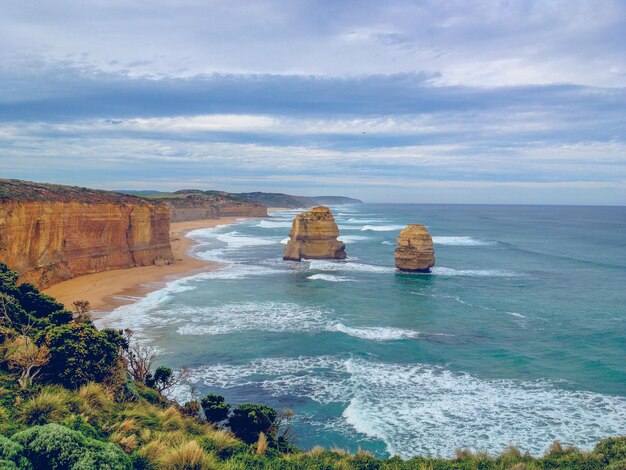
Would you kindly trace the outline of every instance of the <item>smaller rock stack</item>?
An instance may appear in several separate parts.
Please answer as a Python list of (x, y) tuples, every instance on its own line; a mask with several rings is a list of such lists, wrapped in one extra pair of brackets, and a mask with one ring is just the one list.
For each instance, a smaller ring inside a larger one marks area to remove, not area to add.
[(430, 272), (430, 268), (435, 264), (434, 248), (432, 239), (428, 231), (424, 225), (418, 224), (410, 224), (401, 231), (397, 239), (399, 247), (395, 249), (395, 264), (396, 268), (402, 271), (415, 272)]
[(331, 211), (326, 206), (319, 206), (307, 211), (303, 212), (295, 217), (289, 234), (290, 240), (285, 248), (283, 259), (288, 260), (299, 261), (303, 258), (308, 259), (345, 259), (347, 256), (345, 252), (345, 244), (337, 239), (339, 231)]

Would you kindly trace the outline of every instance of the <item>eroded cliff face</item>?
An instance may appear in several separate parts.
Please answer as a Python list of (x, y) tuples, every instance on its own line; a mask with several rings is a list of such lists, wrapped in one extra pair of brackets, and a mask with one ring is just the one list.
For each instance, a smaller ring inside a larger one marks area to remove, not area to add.
[[(54, 185), (39, 185), (35, 183), (0, 180), (0, 261), (19, 273), (21, 282), (30, 282), (42, 289), (57, 283), (83, 274), (128, 267), (170, 263), (173, 259), (169, 239), (169, 207), (137, 198), (81, 188), (72, 188)], [(18, 184), (29, 185), (26, 189)]]
[(339, 231), (331, 211), (327, 207), (319, 206), (297, 215), (293, 222), (289, 235), (290, 239), (285, 248), (283, 259), (299, 261), (303, 258), (308, 259), (346, 259), (345, 244), (337, 239)]
[(161, 200), (170, 207), (171, 221), (174, 222), (210, 219), (217, 219), (221, 217), (231, 216), (250, 217), (267, 217), (267, 207), (248, 201), (242, 201), (223, 199), (217, 197), (194, 194), (173, 198), (165, 198)]
[(435, 264), (434, 248), (432, 239), (426, 227), (420, 224), (410, 224), (400, 232), (397, 240), (399, 247), (395, 249), (395, 267), (403, 271), (416, 272), (429, 272), (431, 267)]

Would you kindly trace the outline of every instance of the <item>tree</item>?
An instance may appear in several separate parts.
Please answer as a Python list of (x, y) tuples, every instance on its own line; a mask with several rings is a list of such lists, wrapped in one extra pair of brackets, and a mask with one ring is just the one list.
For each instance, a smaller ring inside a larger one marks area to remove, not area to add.
[(145, 381), (146, 385), (155, 389), (161, 393), (180, 383), (188, 376), (189, 372), (188, 368), (182, 368), (178, 373), (174, 373), (171, 368), (164, 366), (160, 366), (155, 370), (154, 374), (148, 374)]
[(90, 323), (71, 323), (60, 326), (49, 328), (45, 336), (45, 340), (50, 350), (50, 361), (44, 372), (46, 373), (50, 380), (61, 384), (68, 388), (75, 389), (91, 381), (101, 382), (111, 374), (118, 362), (119, 352), (124, 340), (119, 331), (108, 329), (98, 330)]
[(228, 421), (228, 425), (233, 433), (239, 438), (250, 445), (259, 439), (259, 433), (263, 432), (264, 434), (274, 436), (276, 432), (278, 414), (276, 410), (266, 405), (250, 404), (243, 404), (235, 408)]
[(225, 420), (228, 416), (230, 408), (230, 405), (226, 403), (224, 397), (218, 394), (207, 394), (201, 401), (201, 405), (207, 420), (212, 423), (218, 423)]
[(91, 321), (90, 310), (91, 309), (89, 301), (83, 300), (77, 300), (72, 303), (74, 308), (73, 317), (74, 321), (79, 322)]
[(29, 336), (21, 335), (5, 344), (5, 357), (10, 368), (21, 371), (18, 383), (22, 389), (26, 389), (31, 385), (32, 381), (41, 371), (41, 367), (48, 363), (50, 357), (49, 350), (45, 345), (37, 346)]
[(153, 347), (140, 342), (134, 339), (134, 332), (128, 328), (123, 331), (123, 346), (121, 351), (122, 357), (128, 369), (131, 373), (134, 379), (142, 383), (147, 384), (147, 380), (154, 361), (157, 357), (157, 350)]

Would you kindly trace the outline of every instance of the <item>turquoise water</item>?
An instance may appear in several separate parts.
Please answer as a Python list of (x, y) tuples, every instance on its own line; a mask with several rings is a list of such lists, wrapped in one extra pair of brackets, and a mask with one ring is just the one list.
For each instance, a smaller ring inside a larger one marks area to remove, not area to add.
[[(273, 212), (271, 219), (243, 221), (237, 224), (192, 232), (190, 236), (199, 242), (193, 251), (197, 257), (227, 262), (223, 269), (173, 282), (136, 303), (119, 308), (101, 322), (109, 326), (133, 328), (162, 351), (161, 362), (177, 368), (186, 366), (191, 369), (190, 383), (175, 391), (176, 397), (187, 399), (192, 385), (201, 397), (208, 392), (221, 392), (233, 404), (252, 401), (295, 410), (294, 428), (299, 446), (306, 448), (318, 444), (355, 450), (359, 446), (380, 455), (451, 455), (458, 446), (498, 452), (512, 442), (534, 454), (543, 453), (555, 438), (587, 449), (604, 436), (626, 433), (626, 207), (489, 206), (364, 204), (332, 207), (350, 258), (346, 261), (283, 262), (281, 257), (291, 220), (298, 211)], [(424, 223), (434, 238), (437, 263), (432, 274), (402, 274), (393, 270), (393, 251), (399, 230), (408, 223)]]

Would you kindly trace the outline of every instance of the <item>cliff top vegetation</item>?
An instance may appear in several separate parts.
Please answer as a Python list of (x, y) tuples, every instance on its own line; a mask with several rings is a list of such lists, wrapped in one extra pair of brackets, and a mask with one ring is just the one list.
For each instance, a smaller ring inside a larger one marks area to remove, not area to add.
[(155, 201), (149, 200), (136, 196), (109, 191), (73, 186), (60, 185), (13, 179), (0, 179), (0, 201), (30, 201), (53, 202), (76, 202), (94, 204), (104, 204), (108, 203), (119, 204), (154, 205)]

